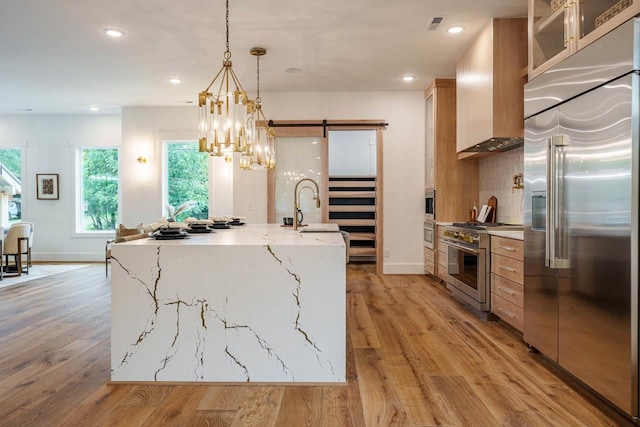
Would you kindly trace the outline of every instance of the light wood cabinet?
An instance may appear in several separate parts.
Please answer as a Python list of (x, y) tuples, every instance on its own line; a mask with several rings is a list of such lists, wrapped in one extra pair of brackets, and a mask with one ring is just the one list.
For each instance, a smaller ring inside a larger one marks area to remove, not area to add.
[(425, 142), (426, 162), (426, 175), (432, 174), (434, 179), (426, 179), (434, 187), (426, 187), (435, 189), (435, 214), (436, 220), (450, 222), (467, 220), (469, 210), (478, 199), (478, 161), (474, 160), (462, 162), (458, 160), (456, 149), (456, 81), (452, 79), (436, 79), (425, 91), (425, 95), (427, 118), (426, 138)]
[[(523, 95), (524, 80), (522, 71), (527, 65), (527, 21), (524, 17), (512, 19), (492, 19), (480, 32), (474, 41), (457, 60), (456, 69), (457, 93), (457, 153), (482, 142), (494, 138), (504, 138), (523, 137), (524, 100)], [(477, 153), (462, 153), (459, 158), (480, 155)]]
[[(426, 130), (425, 147), (425, 189), (435, 189), (435, 216), (437, 221), (445, 221), (450, 222), (467, 220), (469, 210), (477, 200), (478, 191), (478, 160), (472, 160), (463, 162), (458, 160), (456, 149), (456, 81), (452, 79), (436, 79), (425, 91)], [(437, 270), (446, 272), (446, 248), (444, 258), (444, 269), (438, 267), (442, 259), (440, 248), (443, 248), (440, 238), (436, 238), (436, 250), (425, 248), (425, 271), (429, 274), (437, 275), (443, 277)], [(434, 258), (433, 266), (427, 259)], [(436, 270), (433, 274), (431, 268)]]
[(435, 254), (438, 250), (433, 250), (425, 247), (424, 249), (425, 267), (425, 271), (427, 274), (436, 275), (435, 262)]
[(426, 98), (425, 113), (426, 111), (425, 122), (425, 189), (435, 188), (435, 131), (434, 124), (435, 120), (434, 101), (436, 85), (437, 79), (434, 83), (434, 88)]
[(529, 37), (529, 80), (535, 77), (572, 54), (585, 47), (605, 34), (640, 13), (640, 2), (631, 0), (608, 0), (588, 1), (566, 0), (529, 0), (529, 21), (528, 25)]
[(496, 236), (491, 236), (491, 311), (502, 320), (522, 332), (524, 315), (523, 295), (524, 295), (523, 241)]
[(493, 253), (520, 260), (523, 260), (524, 256), (523, 247), (523, 241), (497, 236), (491, 236), (491, 249)]
[(451, 281), (451, 277), (447, 273), (447, 256), (448, 246), (444, 240), (444, 226), (437, 226), (437, 256), (436, 275), (442, 280), (447, 283)]

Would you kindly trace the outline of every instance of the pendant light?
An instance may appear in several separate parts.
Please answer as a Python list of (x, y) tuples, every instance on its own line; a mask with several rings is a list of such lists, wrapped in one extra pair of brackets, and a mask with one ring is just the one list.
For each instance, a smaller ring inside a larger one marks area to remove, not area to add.
[[(229, 0), (226, 0), (226, 50), (223, 57), (223, 65), (214, 78), (204, 91), (200, 92), (198, 97), (199, 107), (199, 152), (206, 152), (216, 156), (224, 156), (228, 162), (232, 161), (234, 152), (242, 152), (246, 150), (248, 125), (248, 117), (253, 103), (248, 101), (246, 93), (232, 68), (231, 53), (229, 47)], [(217, 91), (212, 91), (212, 86), (219, 80)]]
[(240, 167), (244, 170), (249, 170), (261, 168), (269, 170), (275, 169), (275, 133), (274, 129), (268, 126), (268, 122), (265, 117), (262, 109), (260, 93), (260, 57), (266, 55), (266, 49), (260, 47), (256, 47), (250, 50), (250, 53), (256, 57), (257, 83), (257, 95), (255, 101), (250, 103), (249, 114), (249, 122), (247, 143), (241, 159)]

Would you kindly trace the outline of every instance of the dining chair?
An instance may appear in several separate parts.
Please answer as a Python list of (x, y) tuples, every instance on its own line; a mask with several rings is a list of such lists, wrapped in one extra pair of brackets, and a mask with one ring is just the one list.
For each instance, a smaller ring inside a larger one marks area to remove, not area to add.
[(30, 225), (30, 231), (28, 249), (27, 260), (29, 268), (30, 267), (32, 267), (32, 257), (31, 255), (33, 243), (34, 229), (34, 223), (32, 222), (25, 221), (21, 221), (20, 224), (26, 224)]
[(7, 273), (9, 265), (9, 256), (13, 257), (17, 275), (21, 275), (23, 271), (22, 256), (27, 254), (26, 273), (27, 275), (29, 272), (29, 264), (28, 260), (29, 252), (29, 240), (32, 228), (29, 224), (21, 223), (13, 223), (3, 241), (3, 253), (5, 261), (3, 267), (4, 273)]

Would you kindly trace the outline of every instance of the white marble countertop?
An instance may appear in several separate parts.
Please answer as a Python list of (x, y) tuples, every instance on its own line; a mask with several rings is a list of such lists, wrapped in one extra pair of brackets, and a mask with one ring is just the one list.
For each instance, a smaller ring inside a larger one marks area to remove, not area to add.
[(489, 235), (497, 236), (519, 240), (524, 240), (524, 232), (521, 230), (506, 230), (502, 231), (496, 230), (491, 230), (490, 232), (489, 230)]
[[(241, 226), (233, 226), (229, 229), (215, 229), (213, 233), (197, 233), (189, 234), (188, 238), (169, 240), (158, 240), (153, 238), (134, 240), (117, 244), (122, 245), (138, 246), (143, 245), (186, 245), (190, 246), (205, 245), (221, 246), (226, 245), (291, 245), (297, 246), (316, 245), (332, 245), (345, 246), (344, 241), (337, 224), (322, 223), (324, 224), (310, 224), (305, 227), (299, 227), (297, 231), (290, 227), (285, 227), (278, 224), (248, 224)], [(305, 229), (310, 230), (301, 232)]]

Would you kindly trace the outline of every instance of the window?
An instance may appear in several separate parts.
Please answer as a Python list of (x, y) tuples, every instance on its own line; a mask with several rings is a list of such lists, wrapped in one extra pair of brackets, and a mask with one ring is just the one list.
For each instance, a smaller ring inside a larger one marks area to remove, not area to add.
[(77, 222), (77, 232), (93, 232), (114, 230), (118, 220), (118, 195), (119, 185), (118, 162), (118, 148), (82, 148), (78, 150), (80, 177), (81, 175), (79, 205), (78, 209), (80, 218)]
[(330, 130), (328, 143), (329, 145), (329, 161), (328, 168), (329, 176), (376, 176), (376, 151), (377, 133), (375, 129), (368, 129), (366, 130), (352, 130), (342, 131)]
[(8, 218), (10, 222), (17, 222), (21, 220), (22, 209), (21, 196), (21, 187), (22, 151), (19, 147), (14, 149), (0, 149), (0, 187), (4, 193), (9, 196), (6, 200), (3, 196), (1, 204), (7, 203), (7, 205), (2, 207), (2, 211), (8, 211)]
[(188, 201), (193, 201), (197, 203), (195, 207), (180, 214), (176, 217), (176, 221), (182, 221), (188, 217), (193, 217), (199, 219), (209, 219), (209, 180), (208, 155), (199, 152), (197, 141), (171, 141), (165, 142), (166, 156), (166, 190), (165, 199), (169, 205), (175, 208)]

